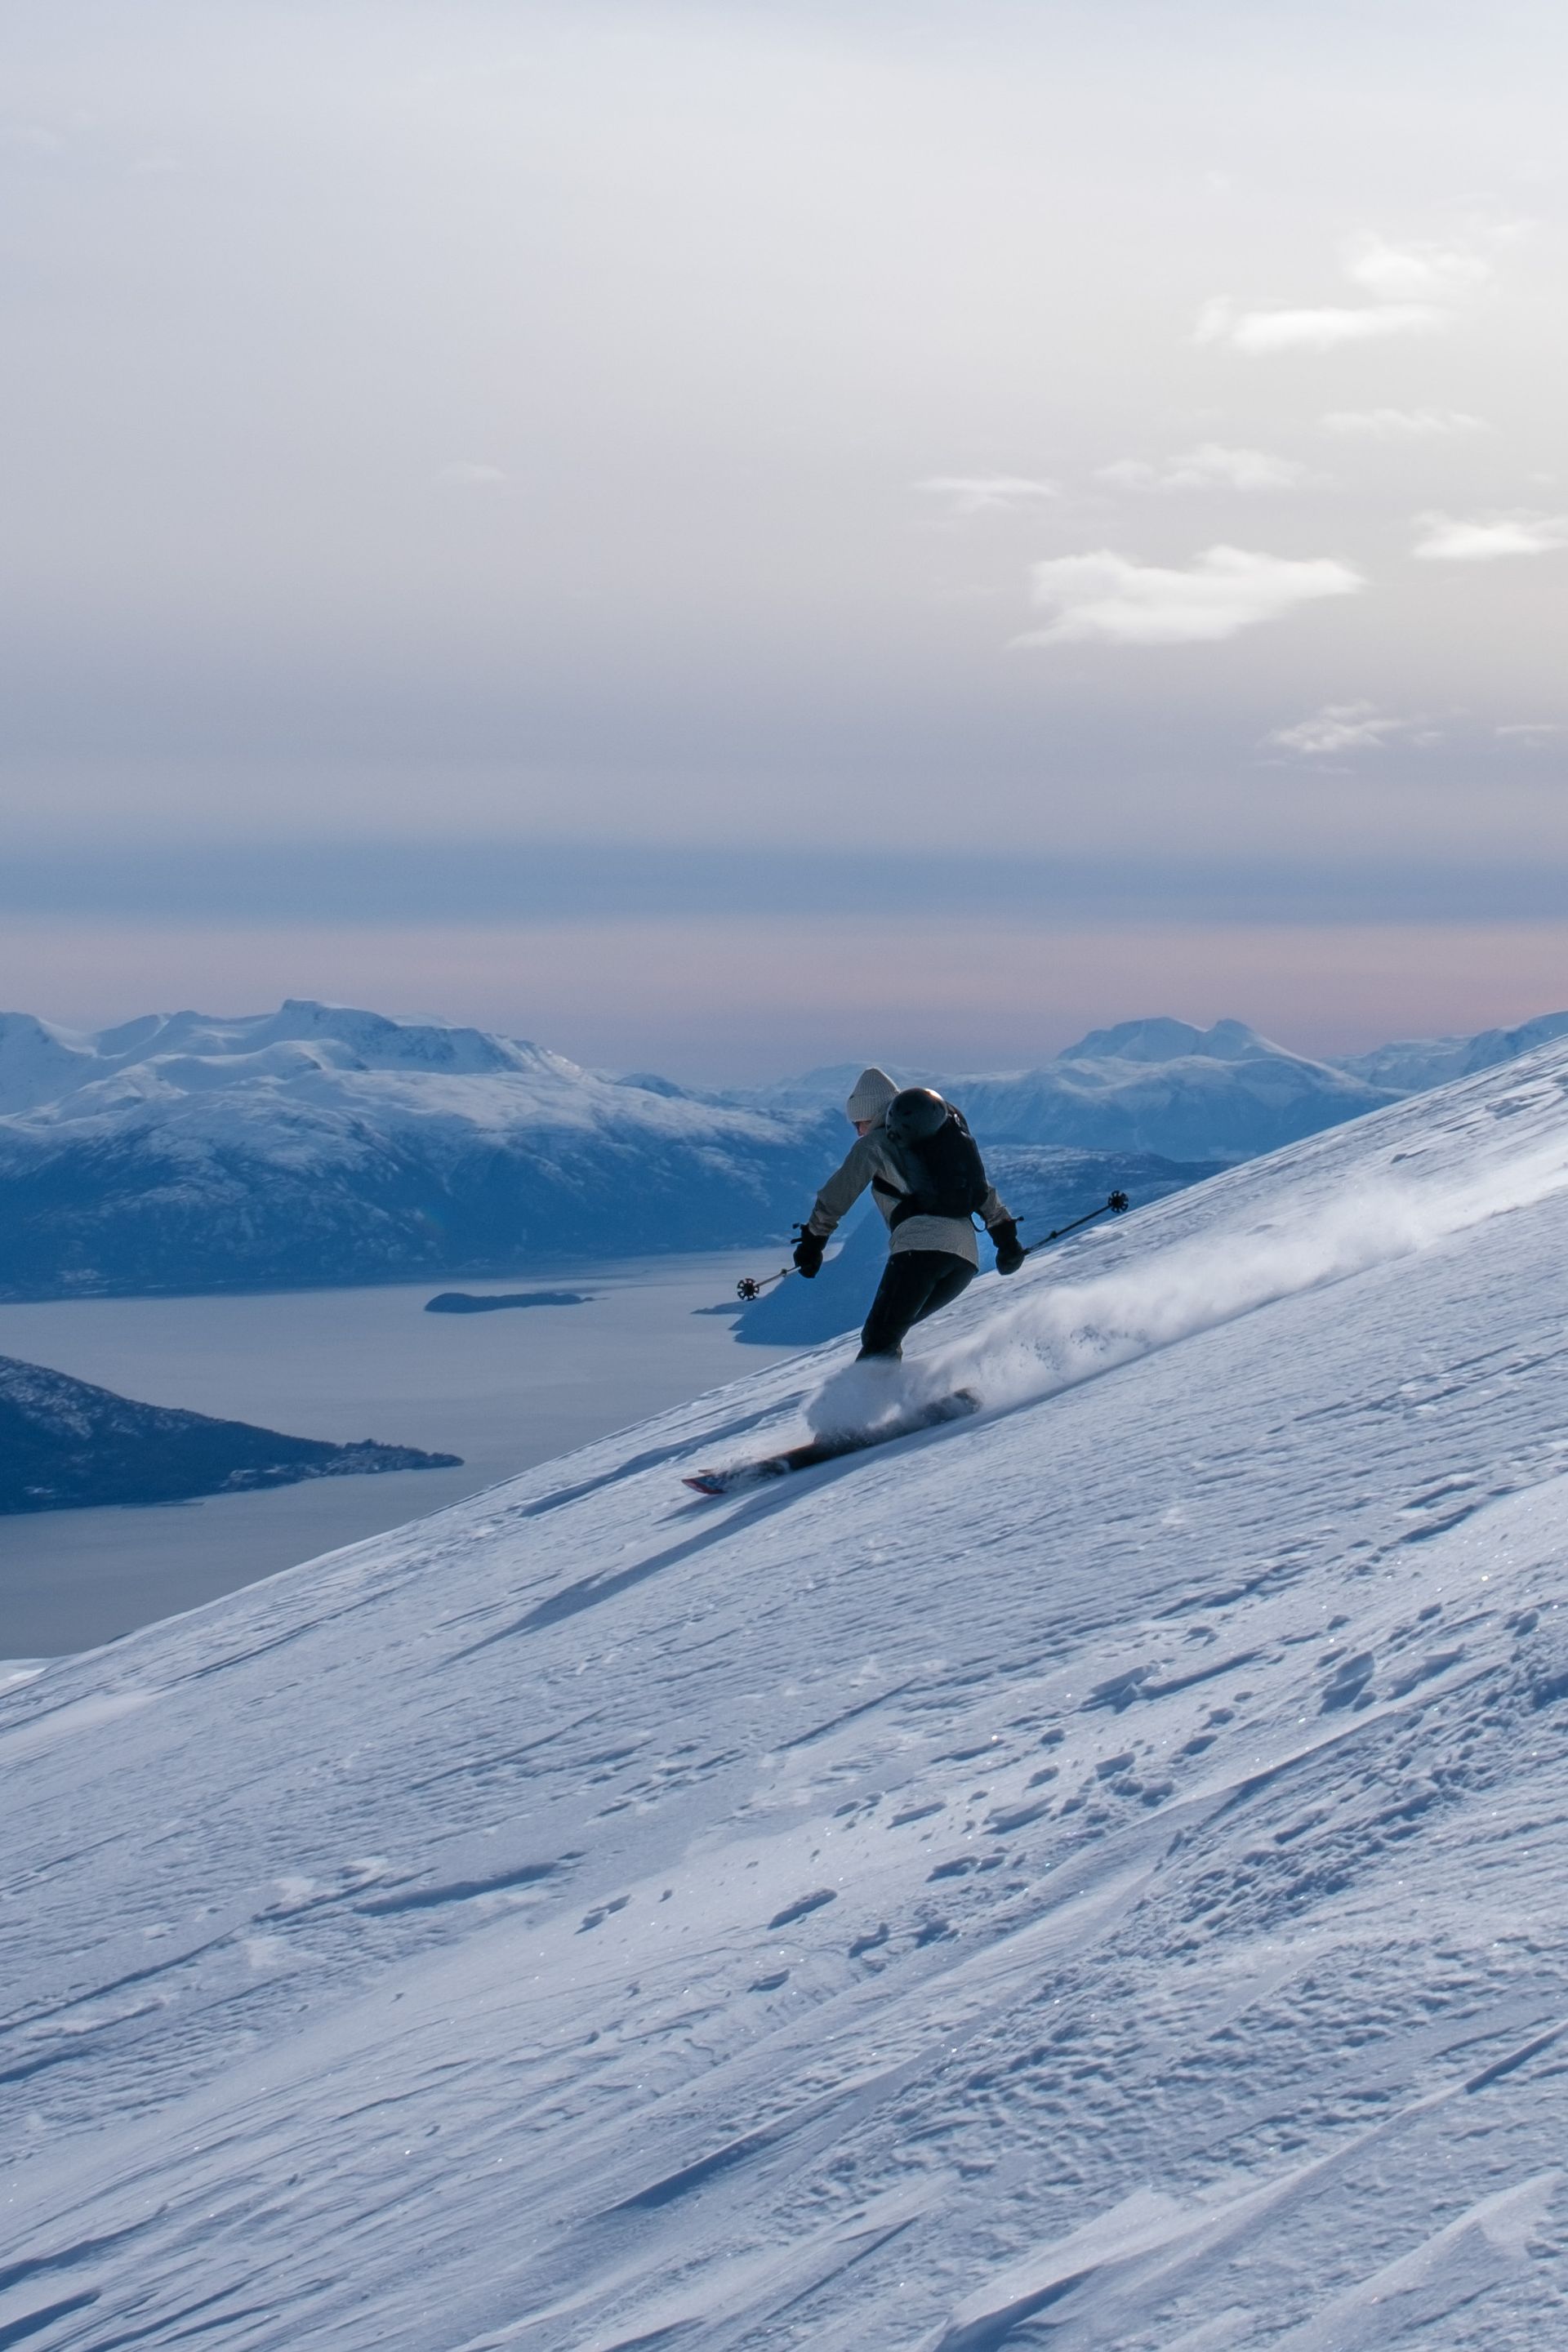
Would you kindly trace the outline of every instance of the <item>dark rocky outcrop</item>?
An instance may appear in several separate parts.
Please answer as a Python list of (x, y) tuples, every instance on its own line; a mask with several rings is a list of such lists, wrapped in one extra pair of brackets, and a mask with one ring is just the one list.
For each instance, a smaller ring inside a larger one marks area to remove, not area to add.
[(426, 1301), (425, 1312), (457, 1315), (485, 1313), (512, 1308), (587, 1304), (592, 1295), (570, 1290), (544, 1290), (531, 1292), (499, 1294), (475, 1294), (460, 1292), (443, 1292)]
[(138, 1402), (57, 1371), (9, 1357), (0, 1357), (0, 1514), (107, 1505), (155, 1504), (268, 1487), (316, 1477), (460, 1465), (460, 1456), (365, 1441), (344, 1444), (282, 1434), (247, 1423)]

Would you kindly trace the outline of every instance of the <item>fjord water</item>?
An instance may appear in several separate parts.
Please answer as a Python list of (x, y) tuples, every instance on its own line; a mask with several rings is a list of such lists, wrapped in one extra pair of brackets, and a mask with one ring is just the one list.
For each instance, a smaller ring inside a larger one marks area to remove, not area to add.
[[(423, 1312), (438, 1282), (342, 1290), (0, 1305), (0, 1350), (142, 1400), (342, 1442), (368, 1437), (461, 1454), (461, 1469), (313, 1480), (289, 1487), (153, 1507), (72, 1510), (0, 1517), (0, 1659), (39, 1657), (88, 1648), (301, 1561), (430, 1513), (511, 1475), (793, 1351), (734, 1348), (729, 1318), (697, 1311), (732, 1297), (737, 1276), (775, 1262), (757, 1251), (549, 1269), (538, 1286), (591, 1292), (587, 1303), (457, 1317)], [(463, 1285), (476, 1293), (534, 1288), (532, 1277)]]

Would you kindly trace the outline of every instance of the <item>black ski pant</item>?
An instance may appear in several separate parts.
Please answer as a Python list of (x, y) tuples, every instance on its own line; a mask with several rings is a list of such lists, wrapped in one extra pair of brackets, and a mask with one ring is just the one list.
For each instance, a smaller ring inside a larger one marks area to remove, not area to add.
[(915, 1325), (954, 1300), (967, 1286), (977, 1270), (956, 1254), (935, 1251), (907, 1251), (890, 1255), (861, 1335), (860, 1357), (899, 1357), (905, 1334)]

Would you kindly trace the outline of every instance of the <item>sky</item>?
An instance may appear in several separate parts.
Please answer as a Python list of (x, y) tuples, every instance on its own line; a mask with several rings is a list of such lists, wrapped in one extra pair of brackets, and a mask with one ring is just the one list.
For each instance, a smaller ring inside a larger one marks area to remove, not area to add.
[(1016, 1066), (1121, 1017), (1235, 1015), (1310, 1052), (1513, 1021), (1568, 1003), (1568, 546), (1562, 89), (1568, 25), (1550, 5), (1118, 0), (723, 0), (419, 1), (56, 0), (0, 12), (0, 1003), (82, 1026), (184, 1005), (235, 1013), (305, 994), (481, 1022), (602, 1065), (737, 1081), (861, 1055), (974, 1068)]

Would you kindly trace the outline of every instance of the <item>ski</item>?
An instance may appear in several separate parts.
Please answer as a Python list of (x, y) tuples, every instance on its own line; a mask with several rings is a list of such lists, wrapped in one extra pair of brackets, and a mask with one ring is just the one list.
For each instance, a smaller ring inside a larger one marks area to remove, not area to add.
[(808, 1442), (771, 1456), (722, 1468), (700, 1471), (684, 1476), (682, 1483), (705, 1497), (717, 1497), (864, 1451), (978, 1412), (981, 1401), (969, 1391), (958, 1391), (902, 1416), (889, 1424), (870, 1432), (848, 1433)]

